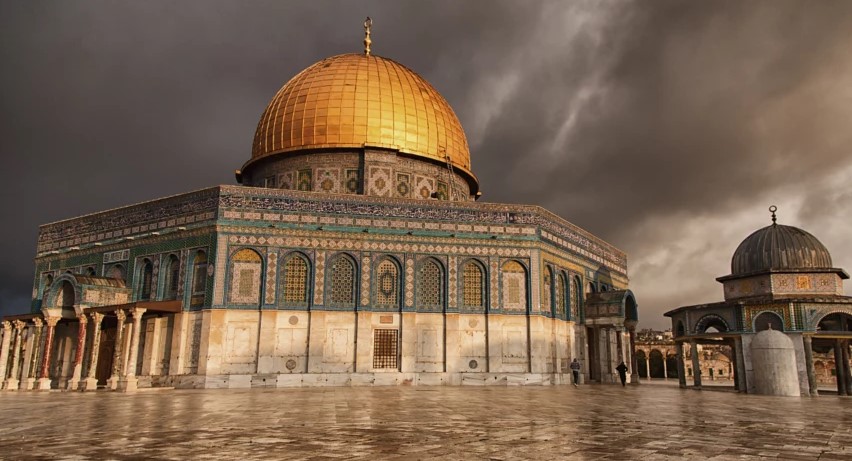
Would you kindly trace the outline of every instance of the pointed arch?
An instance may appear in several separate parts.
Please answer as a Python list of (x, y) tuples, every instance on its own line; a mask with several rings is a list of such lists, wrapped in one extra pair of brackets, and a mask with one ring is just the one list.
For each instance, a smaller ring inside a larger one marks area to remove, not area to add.
[(151, 260), (145, 257), (142, 261), (141, 267), (139, 270), (139, 276), (137, 288), (137, 299), (144, 300), (149, 300), (152, 298), (153, 284), (153, 264)]
[(401, 265), (397, 259), (388, 255), (384, 255), (377, 259), (374, 270), (374, 291), (373, 302), (376, 307), (382, 309), (396, 309), (400, 308), (402, 300), (401, 279)]
[(475, 259), (470, 259), (463, 262), (461, 271), (462, 275), (461, 280), (461, 311), (466, 312), (485, 312), (486, 295), (485, 286), (485, 282), (487, 279), (485, 265)]
[(164, 300), (173, 300), (177, 299), (179, 290), (180, 268), (180, 259), (174, 254), (169, 254), (167, 259), (165, 275), (164, 294)]
[(542, 303), (541, 301), (542, 310), (551, 315), (555, 315), (555, 311), (553, 291), (554, 277), (552, 268), (548, 265), (546, 265), (543, 272)]
[(309, 307), (310, 299), (310, 291), (312, 275), (310, 260), (306, 255), (300, 252), (293, 251), (287, 254), (282, 258), (279, 294), (279, 305), (287, 307), (300, 307), (305, 308)]
[(416, 283), (415, 299), (417, 311), (442, 311), (444, 308), (445, 290), (443, 265), (435, 258), (429, 257), (422, 260), (417, 267), (415, 279)]
[(556, 281), (554, 289), (554, 317), (562, 319), (566, 318), (568, 299), (567, 293), (568, 288), (565, 271), (559, 271), (556, 277)]
[[(231, 257), (229, 266), (230, 270), (229, 299), (230, 303), (242, 305), (260, 305), (261, 299), (263, 267), (263, 260), (259, 252), (251, 248), (243, 248), (234, 253)], [(195, 294), (195, 289), (201, 287), (196, 285), (196, 280), (202, 280), (200, 263), (196, 261), (194, 265), (193, 294)], [(204, 267), (206, 267), (206, 254), (204, 254)]]
[(510, 311), (526, 312), (529, 306), (527, 297), (528, 272), (525, 266), (516, 260), (508, 260), (503, 263), (501, 267), (502, 305), (503, 309)]
[(580, 321), (580, 313), (582, 308), (583, 296), (582, 287), (583, 285), (581, 279), (578, 275), (574, 275), (572, 279), (572, 286), (571, 290), (572, 294), (572, 300), (570, 310), (570, 319), (576, 321)]

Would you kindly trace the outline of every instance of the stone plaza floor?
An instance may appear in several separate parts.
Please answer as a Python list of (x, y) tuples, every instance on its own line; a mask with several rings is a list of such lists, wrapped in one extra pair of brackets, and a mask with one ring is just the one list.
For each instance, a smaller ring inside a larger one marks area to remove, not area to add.
[(0, 392), (0, 459), (167, 459), (172, 460), (239, 459), (295, 459), (318, 460), (353, 459), (542, 459), (642, 459), (812, 459), (829, 460), (852, 459), (852, 398), (833, 396), (813, 398), (786, 398), (736, 394), (732, 392), (683, 390), (673, 386), (658, 385), (618, 386), (591, 385), (578, 387), (402, 387), (152, 391), (133, 393)]

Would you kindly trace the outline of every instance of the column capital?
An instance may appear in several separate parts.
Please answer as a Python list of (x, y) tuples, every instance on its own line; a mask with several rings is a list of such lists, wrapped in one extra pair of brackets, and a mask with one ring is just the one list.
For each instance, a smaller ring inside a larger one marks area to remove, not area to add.
[(143, 308), (135, 308), (130, 310), (130, 312), (134, 320), (141, 319), (142, 315), (143, 316), (147, 309)]
[(84, 314), (80, 314), (77, 318), (80, 323), (80, 324), (84, 325), (87, 324), (88, 320), (87, 316)]
[(44, 321), (40, 318), (36, 317), (32, 319), (36, 328), (42, 328), (44, 324)]
[(26, 325), (26, 323), (20, 320), (15, 320), (14, 322), (13, 320), (14, 329), (17, 331), (21, 331)]
[(102, 321), (104, 316), (102, 313), (94, 312), (93, 312), (88, 314), (94, 324), (99, 325)]
[(126, 319), (127, 315), (126, 311), (122, 309), (117, 309), (115, 312), (116, 318), (117, 316), (118, 321), (123, 323)]
[(0, 328), (1, 326), (3, 330), (7, 332), (10, 330), (11, 330), (11, 322), (9, 321), (3, 320), (5, 321), (0, 322)]
[(59, 317), (46, 317), (45, 320), (48, 326), (51, 327), (55, 327), (60, 319)]

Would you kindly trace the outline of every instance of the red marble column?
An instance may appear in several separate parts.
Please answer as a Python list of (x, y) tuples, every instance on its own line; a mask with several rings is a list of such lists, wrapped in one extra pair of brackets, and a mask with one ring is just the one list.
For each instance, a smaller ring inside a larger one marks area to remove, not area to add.
[(74, 390), (78, 387), (82, 373), (82, 364), (86, 341), (87, 319), (84, 313), (77, 317), (79, 323), (78, 330), (77, 346), (73, 364), (72, 378), (68, 381), (68, 390)]
[(49, 370), (51, 358), (51, 353), (55, 331), (55, 327), (59, 320), (59, 317), (46, 317), (45, 319), (47, 326), (45, 335), (44, 348), (42, 355), (42, 362), (40, 367), (38, 388), (44, 390), (50, 390), (50, 385)]

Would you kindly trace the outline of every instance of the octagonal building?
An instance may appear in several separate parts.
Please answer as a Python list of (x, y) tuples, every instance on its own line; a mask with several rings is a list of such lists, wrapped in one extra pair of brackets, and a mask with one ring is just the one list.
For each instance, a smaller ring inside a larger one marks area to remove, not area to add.
[(424, 78), (397, 62), (368, 53), (325, 58), (294, 76), (273, 97), (257, 124), (250, 157), (235, 174), (240, 185), (224, 185), (43, 225), (39, 230), (30, 312), (3, 318), (0, 357), (4, 389), (135, 389), (139, 387), (279, 387), (339, 385), (550, 384), (568, 382), (570, 360), (579, 358), (585, 381), (612, 382), (618, 362), (632, 363), (631, 336), (637, 320), (636, 300), (628, 289), (626, 255), (617, 248), (538, 206), (483, 203), (464, 131), (448, 102)]

